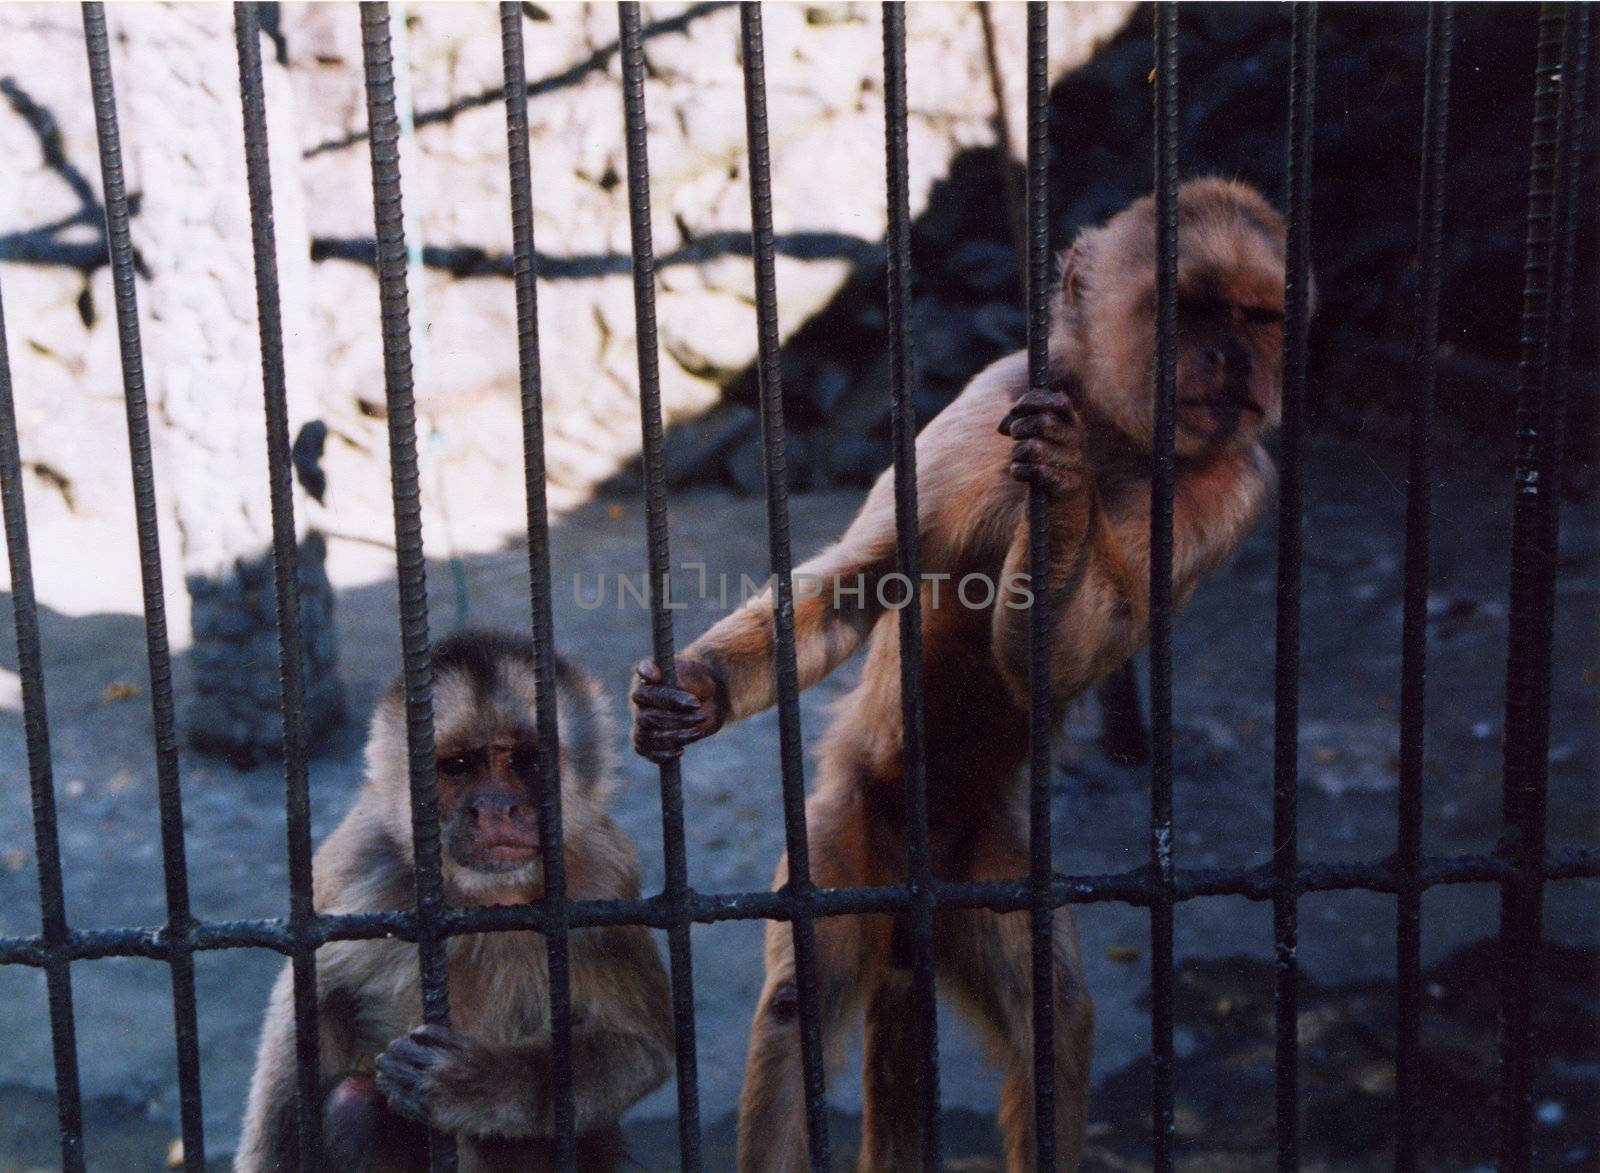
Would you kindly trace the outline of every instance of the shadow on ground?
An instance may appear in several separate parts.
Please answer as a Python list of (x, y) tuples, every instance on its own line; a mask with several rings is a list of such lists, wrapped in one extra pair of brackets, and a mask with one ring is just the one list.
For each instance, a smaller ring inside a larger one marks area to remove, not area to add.
[[(1402, 459), (1352, 440), (1321, 437), (1308, 444), (1301, 781), (1301, 855), (1306, 860), (1378, 860), (1393, 850), (1404, 500)], [(133, 616), (41, 615), (69, 917), (80, 928), (160, 924), (164, 907), (142, 628)], [(1271, 854), (1273, 525), (1267, 521), (1197, 596), (1175, 632), (1176, 859), (1180, 867), (1259, 866)], [(1499, 832), (1509, 486), (1484, 469), (1444, 468), (1437, 474), (1425, 819), (1428, 854), (1491, 851)], [(1176, 910), (1176, 955), (1205, 991), (1223, 975), (1238, 986), (1227, 1015), (1196, 1001), (1181, 1008), (1180, 1127), (1184, 1143), (1230, 1145), (1217, 1168), (1248, 1168), (1268, 1159), (1270, 1032), (1261, 1017), (1271, 945), (1270, 908), (1239, 897), (1188, 901)], [(1393, 972), (1394, 899), (1374, 893), (1327, 893), (1300, 902), (1307, 1013), (1324, 1006), (1339, 1029), (1309, 1021), (1303, 1077), (1309, 1098), (1326, 1082), (1325, 1111), (1307, 1098), (1307, 1130), (1326, 1129), (1355, 1147), (1325, 1154), (1361, 1169), (1372, 1130), (1383, 1130), (1384, 990)], [(134, 958), (75, 963), (72, 970), (91, 1168), (158, 1168), (177, 1121), (169, 978), (162, 964)], [(271, 764), (240, 772), (185, 752), (181, 760), (194, 914), (208, 920), (281, 915), (287, 904), (281, 770)], [(1552, 848), (1594, 843), (1600, 702), (1600, 528), (1591, 503), (1564, 509), (1552, 709), (1550, 819)], [(685, 756), (690, 882), (707, 893), (765, 889), (782, 845), (775, 721), (770, 713), (726, 730)], [(1094, 1142), (1106, 1168), (1138, 1167), (1147, 1134), (1141, 1058), (1148, 1050), (1148, 918), (1142, 910), (1106, 903), (1078, 911), (1088, 983), (1097, 1004)], [(552, 536), (558, 641), (610, 686), (616, 717), (629, 665), (649, 646), (648, 613), (615, 597), (614, 576), (644, 565), (644, 524), (634, 500), (599, 500), (559, 519)], [(1107, 764), (1096, 748), (1093, 712), (1068, 721), (1055, 806), (1057, 868), (1087, 874), (1137, 867), (1147, 858), (1147, 774)], [(695, 927), (697, 1041), (709, 1145), (726, 1145), (760, 973), (759, 923)], [(207, 1148), (216, 1155), (232, 1149), (262, 1005), (282, 959), (265, 951), (239, 950), (196, 957)], [(0, 968), (7, 1045), (0, 1059), (0, 1169), (53, 1165), (50, 1041), (41, 974)], [(700, 489), (673, 497), (673, 559), (707, 564), (707, 575), (764, 577), (766, 557), (762, 502)], [(14, 700), (0, 702), (0, 935), (34, 934), (39, 922), (21, 726)], [(362, 714), (399, 663), (392, 580), (340, 589), (336, 615), (351, 713)], [(526, 550), (515, 547), (464, 560), (459, 597), (447, 565), (429, 564), (436, 635), (460, 605), (471, 622), (527, 623)], [(954, 1152), (992, 1150), (997, 1080), (953, 1018), (941, 1020), (941, 1081)], [(1433, 967), (1495, 930), (1498, 892), (1486, 884), (1431, 890), (1424, 902), (1425, 963)], [(1470, 953), (1475, 992), (1460, 1013), (1449, 998), (1430, 1010), (1428, 1030), (1451, 1026), (1467, 1050), (1443, 1051), (1446, 1072), (1481, 1063), (1493, 1036), (1493, 952)], [(655, 769), (625, 754), (616, 814), (642, 851), (647, 892), (662, 883), (660, 813)], [(321, 837), (341, 815), (359, 778), (360, 728), (342, 729), (311, 766), (314, 831)], [(1492, 1158), (1482, 1138), (1488, 1092), (1440, 1079), (1430, 1123), (1477, 1163)], [(1600, 938), (1600, 884), (1568, 881), (1549, 887), (1545, 920), (1550, 940), (1592, 949)], [(793, 540), (798, 555), (820, 548), (840, 530), (860, 498), (835, 490), (793, 499)], [(1576, 1130), (1592, 1123), (1596, 1060), (1554, 1051), (1548, 1097)], [(669, 1084), (629, 1116), (643, 1155), (671, 1141), (675, 1092)], [(805, 695), (801, 717), (809, 743), (855, 677), (852, 665)], [(714, 589), (676, 617), (683, 643), (722, 613)], [(831, 1100), (846, 1121), (860, 1112), (858, 1067), (830, 1083)], [(598, 575), (613, 576), (603, 606), (587, 609)], [(1541, 1011), (1553, 1015), (1560, 974), (1551, 968)]]
[[(1176, 1156), (1189, 1171), (1228, 1173), (1273, 1169), (1273, 973), (1271, 964), (1254, 956), (1188, 960), (1177, 972), (1175, 1016)], [(1371, 982), (1325, 987), (1307, 978), (1300, 989), (1302, 1169), (1362, 1173), (1393, 1168), (1393, 987)], [(1483, 1029), (1497, 1012), (1496, 943), (1488, 939), (1461, 949), (1425, 973), (1419, 1117), (1422, 1169), (1443, 1171), (1473, 1168), (1493, 1149), (1496, 1060), (1493, 1032)], [(1550, 944), (1542, 959), (1544, 1013), (1538, 1029), (1538, 1049), (1550, 1059), (1533, 1087), (1540, 1169), (1594, 1169), (1600, 1155), (1595, 1129), (1600, 1103), (1600, 953)], [(1150, 1066), (1143, 1057), (1105, 1079), (1095, 1091), (1084, 1173), (1119, 1173), (1148, 1167)], [(0, 1172), (48, 1167), (57, 1159), (53, 1097), (42, 1091), (11, 1087), (0, 1090)], [(85, 1105), (101, 1131), (99, 1155), (122, 1169), (159, 1169), (170, 1151), (168, 1129), (135, 1102), (110, 1096)], [(998, 1171), (999, 1136), (991, 1117), (966, 1109), (945, 1112), (942, 1133), (949, 1171)], [(662, 1119), (637, 1123), (627, 1131), (630, 1151), (640, 1169), (666, 1172), (680, 1167), (676, 1123)], [(735, 1120), (729, 1113), (703, 1129), (702, 1156), (707, 1171), (734, 1168)], [(835, 1168), (853, 1169), (859, 1139), (860, 1117), (836, 1111), (829, 1118)]]

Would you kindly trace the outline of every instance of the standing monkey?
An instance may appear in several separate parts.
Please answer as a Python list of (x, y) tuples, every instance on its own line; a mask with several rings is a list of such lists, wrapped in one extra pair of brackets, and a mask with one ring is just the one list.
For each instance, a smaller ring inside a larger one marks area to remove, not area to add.
[[(1067, 256), (1050, 334), (1052, 386), (1029, 391), (1025, 353), (993, 363), (923, 430), (918, 442), (926, 765), (932, 872), (942, 881), (1013, 879), (1029, 874), (1023, 776), (1027, 747), (1029, 608), (1032, 592), (1049, 590), (1054, 627), (1051, 656), (1056, 718), (1147, 640), (1156, 250), (1153, 201), (1146, 197), (1078, 239)], [(1284, 267), (1283, 220), (1251, 187), (1207, 178), (1180, 187), (1179, 330), (1173, 591), (1179, 605), (1235, 547), (1267, 504), (1276, 474), (1261, 441), (1280, 419)], [(840, 541), (797, 570), (821, 590), (796, 590), (795, 618), (800, 686), (812, 685), (867, 643), (861, 679), (821, 743), (815, 791), (806, 805), (814, 882), (820, 887), (903, 884), (907, 873), (897, 622), (888, 610), (907, 588), (883, 581), (896, 567), (892, 477), (883, 475)], [(917, 1111), (902, 1075), (915, 1061), (908, 960), (892, 916), (823, 918), (815, 925), (822, 1029), (832, 1042), (865, 1010), (866, 1100), (861, 1170), (917, 1169)], [(949, 909), (936, 914), (936, 963), (939, 979), (1005, 1069), (1001, 1122), (1008, 1170), (1034, 1168), (1029, 914)], [(635, 748), (656, 761), (775, 701), (771, 592), (713, 626), (678, 660), (676, 689), (645, 661), (632, 690)], [(754, 1172), (805, 1168), (808, 1162), (792, 944), (788, 925), (768, 924), (765, 982), (752, 1029), (739, 1125), (739, 1167)], [(1056, 1134), (1063, 1167), (1076, 1167), (1084, 1121), (1093, 1022), (1072, 917), (1065, 907), (1055, 914)], [(1048, 499), (1052, 558), (1048, 583), (1028, 583), (1027, 485)]]
[[(339, 1173), (427, 1170), (426, 1125), (457, 1135), (464, 1171), (553, 1169), (550, 1015), (546, 946), (532, 931), (452, 936), (447, 949), (453, 1027), (423, 1026), (415, 946), (394, 940), (337, 941), (317, 952), (324, 1166)], [(459, 632), (432, 649), (442, 872), (449, 901), (457, 905), (512, 904), (538, 899), (543, 891), (543, 850), (536, 816), (542, 784), (536, 731), (533, 644), (522, 635), (482, 630)], [(623, 1157), (618, 1117), (663, 1081), (671, 1068), (672, 1034), (667, 980), (654, 943), (643, 926), (574, 930), (570, 935), (573, 1073), (580, 1168), (609, 1170)], [(355, 913), (408, 909), (415, 901), (403, 681), (396, 681), (378, 703), (366, 748), (366, 779), (352, 809), (316, 853), (314, 900), (319, 913)], [(604, 811), (612, 784), (608, 729), (598, 687), (568, 662), (558, 659), (556, 681), (560, 733), (561, 791), (568, 890), (573, 899), (634, 898), (640, 894), (635, 849)], [(242, 1173), (298, 1169), (292, 974), (286, 967), (270, 999), (235, 1168)]]

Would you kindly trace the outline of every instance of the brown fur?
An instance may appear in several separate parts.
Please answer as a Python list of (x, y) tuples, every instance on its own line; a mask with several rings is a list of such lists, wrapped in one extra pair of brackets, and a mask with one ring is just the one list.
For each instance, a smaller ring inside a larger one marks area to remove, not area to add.
[[(1017, 878), (1028, 873), (1022, 769), (1027, 752), (1028, 609), (1005, 589), (1027, 567), (1026, 480), (1046, 494), (1053, 543), (1049, 583), (1056, 634), (1052, 642), (1053, 697), (1063, 708), (1123, 663), (1147, 639), (1153, 363), (1154, 215), (1146, 198), (1078, 239), (1067, 258), (1051, 336), (1053, 388), (1029, 392), (1026, 354), (1008, 356), (981, 373), (918, 437), (919, 525), (923, 573), (949, 573), (936, 606), (930, 581), (922, 586), (927, 782), (932, 870), (942, 880)], [(1236, 546), (1270, 497), (1275, 474), (1260, 441), (1279, 417), (1284, 232), (1280, 218), (1254, 191), (1240, 184), (1202, 179), (1180, 189), (1179, 389), (1173, 587), (1178, 605)], [(879, 606), (873, 582), (894, 568), (893, 478), (884, 474), (839, 542), (796, 571), (849, 587), (865, 575), (867, 600), (821, 594), (795, 600), (801, 686), (809, 686), (867, 643), (862, 677), (821, 741), (815, 791), (806, 806), (813, 879), (821, 887), (903, 883), (906, 857), (897, 618)], [(917, 1045), (907, 1028), (908, 977), (893, 949), (891, 917), (826, 918), (815, 926), (824, 1034), (834, 1045), (857, 1012), (868, 1015), (863, 1170), (917, 1167), (916, 1113), (906, 1091)], [(1005, 1073), (1000, 1117), (1009, 1170), (1034, 1168), (1028, 914), (961, 911), (936, 916), (936, 963), (940, 981), (981, 1033)], [(642, 664), (634, 692), (636, 747), (657, 759), (773, 702), (772, 599), (765, 597), (720, 622), (683, 653), (677, 691)], [(789, 927), (768, 925), (765, 985), (753, 1024), (740, 1117), (740, 1167), (752, 1171), (800, 1169), (808, 1165)], [(1092, 1022), (1071, 914), (1062, 908), (1055, 916), (1056, 1128), (1061, 1168), (1075, 1167), (1083, 1130)], [(953, 588), (973, 572), (987, 575), (1001, 590), (990, 605), (964, 605)]]
[[(326, 1166), (340, 1171), (427, 1169), (425, 1132), (416, 1119), (457, 1135), (464, 1170), (554, 1169), (549, 1074), (550, 1023), (546, 948), (538, 934), (518, 932), (453, 936), (448, 945), (452, 1029), (423, 1028), (416, 946), (393, 940), (334, 941), (316, 953)], [(672, 1039), (667, 981), (654, 942), (644, 928), (579, 929), (570, 934), (573, 1067), (581, 1168), (611, 1169), (621, 1158), (619, 1115), (669, 1074)], [(353, 807), (315, 855), (315, 905), (319, 912), (353, 913), (410, 909), (415, 901), (403, 693), (398, 681), (379, 703), (368, 742), (366, 779)], [(635, 848), (604, 811), (612, 782), (608, 727), (597, 687), (563, 660), (557, 673), (568, 894), (577, 899), (633, 898), (640, 893)], [(475, 630), (442, 640), (433, 652), (437, 755), (440, 761), (496, 743), (536, 744), (531, 644), (521, 636)], [(242, 1173), (298, 1169), (291, 971), (286, 967), (270, 998), (236, 1166)], [(542, 896), (542, 844), (529, 861), (508, 870), (482, 872), (445, 853), (443, 869), (449, 901), (457, 905), (528, 902)], [(441, 827), (459, 829), (464, 794), (440, 774)]]

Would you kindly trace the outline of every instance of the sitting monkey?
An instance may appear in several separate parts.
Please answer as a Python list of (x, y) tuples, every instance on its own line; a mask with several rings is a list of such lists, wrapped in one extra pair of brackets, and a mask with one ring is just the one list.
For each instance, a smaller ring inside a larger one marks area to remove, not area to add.
[[(1117, 668), (1147, 640), (1156, 240), (1153, 200), (1147, 197), (1078, 238), (1066, 257), (1050, 330), (1051, 386), (1030, 391), (1026, 353), (1010, 355), (981, 372), (919, 435), (919, 537), (925, 582), (921, 586), (927, 794), (932, 872), (942, 881), (1011, 879), (1028, 875), (1025, 784), (1031, 593), (1048, 590), (1054, 627), (1050, 662), (1056, 715)], [(1285, 237), (1282, 219), (1251, 187), (1209, 178), (1179, 188), (1178, 368), (1173, 590), (1178, 606), (1232, 551), (1264, 510), (1276, 478), (1262, 441), (1280, 421)], [(907, 584), (884, 584), (896, 557), (892, 474), (883, 474), (840, 541), (796, 570), (795, 623), (800, 687), (810, 687), (867, 643), (861, 678), (824, 737), (807, 817), (813, 881), (822, 888), (905, 883), (907, 853), (897, 618), (889, 612)], [(831, 1043), (865, 1010), (866, 1083), (861, 1170), (914, 1169), (921, 1165), (909, 1072), (917, 1059), (909, 962), (889, 915), (821, 918), (815, 927), (821, 1027)], [(1001, 1122), (1008, 1170), (1034, 1169), (1029, 914), (947, 909), (934, 918), (937, 975), (1005, 1068)], [(681, 655), (672, 688), (650, 661), (639, 664), (632, 694), (635, 748), (657, 761), (775, 702), (773, 603), (770, 591), (716, 624)], [(765, 983), (752, 1028), (740, 1114), (739, 1164), (746, 1171), (801, 1170), (809, 1165), (790, 926), (768, 924)], [(1056, 1134), (1061, 1166), (1075, 1167), (1081, 1149), (1093, 1020), (1069, 909), (1055, 912)], [(1047, 498), (1052, 550), (1048, 583), (1028, 583), (1027, 486)]]
[[(416, 946), (393, 939), (330, 942), (317, 952), (324, 1166), (337, 1172), (427, 1170), (426, 1125), (457, 1136), (463, 1169), (554, 1169), (547, 956), (544, 940), (530, 931), (453, 936), (447, 945), (452, 1027), (422, 1026)], [(442, 639), (432, 650), (442, 873), (449, 901), (460, 906), (536, 901), (543, 893), (543, 860), (537, 816), (541, 785), (535, 715), (534, 648), (529, 638), (507, 632), (472, 630)], [(611, 1169), (623, 1156), (618, 1118), (669, 1074), (673, 1043), (667, 977), (647, 928), (640, 927), (575, 929), (570, 935), (572, 1052), (579, 1168)], [(415, 900), (404, 686), (398, 679), (377, 704), (366, 748), (366, 778), (352, 808), (316, 854), (314, 899), (319, 913), (357, 913), (410, 909)], [(640, 894), (635, 848), (604, 811), (613, 782), (609, 731), (599, 688), (570, 663), (558, 659), (556, 675), (566, 876), (573, 899), (634, 898)], [(292, 972), (286, 967), (270, 998), (236, 1166), (242, 1173), (298, 1169)]]

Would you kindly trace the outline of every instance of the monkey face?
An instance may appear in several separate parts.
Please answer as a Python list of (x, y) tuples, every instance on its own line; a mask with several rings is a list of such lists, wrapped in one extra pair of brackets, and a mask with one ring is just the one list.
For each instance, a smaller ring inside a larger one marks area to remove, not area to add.
[[(524, 900), (535, 896), (542, 881), (543, 851), (538, 816), (546, 780), (541, 776), (534, 649), (530, 639), (518, 633), (476, 629), (456, 633), (435, 644), (432, 657), (437, 802), (445, 881), (455, 899), (471, 902)], [(611, 731), (599, 686), (569, 661), (557, 657), (555, 669), (562, 821), (568, 845), (591, 833), (604, 812), (612, 784)], [(397, 679), (377, 705), (367, 745), (367, 790), (394, 843), (409, 857), (413, 846), (404, 684)]]
[[(1177, 454), (1195, 455), (1232, 444), (1251, 445), (1280, 421), (1285, 236), (1282, 218), (1255, 190), (1239, 182), (1205, 179), (1186, 182), (1179, 189)], [(1102, 226), (1082, 232), (1066, 258), (1056, 330), (1064, 340), (1056, 364), (1080, 374), (1083, 404), (1147, 451), (1153, 445), (1156, 230), (1153, 200), (1145, 196)]]
[(1270, 297), (1228, 297), (1208, 281), (1192, 281), (1180, 286), (1178, 310), (1177, 422), (1181, 452), (1234, 442), (1254, 442), (1265, 428), (1276, 424), (1281, 410), (1281, 364), (1282, 322), (1281, 291)]
[(442, 747), (437, 756), (437, 788), (443, 850), (454, 865), (473, 871), (494, 874), (513, 873), (535, 862), (541, 848), (537, 814), (541, 788), (538, 745), (531, 734), (512, 729), (481, 744), (459, 744)]

